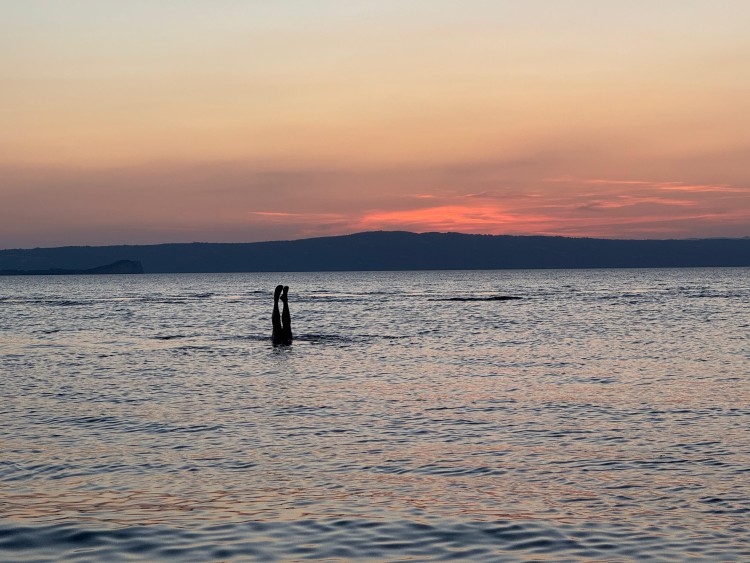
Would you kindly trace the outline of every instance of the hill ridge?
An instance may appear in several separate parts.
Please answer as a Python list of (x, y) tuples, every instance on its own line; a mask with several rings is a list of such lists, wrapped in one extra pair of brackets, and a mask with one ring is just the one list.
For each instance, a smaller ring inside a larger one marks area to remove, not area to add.
[(0, 250), (0, 270), (40, 270), (61, 269), (84, 270), (122, 260), (139, 261), (146, 273), (302, 271), (499, 269), (669, 267), (750, 266), (750, 238), (674, 239), (627, 240), (533, 235), (493, 235), (454, 233), (414, 233), (406, 231), (371, 231), (344, 235), (246, 243), (165, 243), (150, 245), (72, 246), (67, 247)]

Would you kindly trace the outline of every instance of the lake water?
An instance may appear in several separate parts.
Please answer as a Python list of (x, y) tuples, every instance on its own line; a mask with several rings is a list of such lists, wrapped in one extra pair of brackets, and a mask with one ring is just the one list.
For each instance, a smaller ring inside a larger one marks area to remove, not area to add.
[[(15, 277), (0, 278), (0, 560), (58, 560), (423, 560), (750, 560), (750, 269), (686, 269), (682, 270), (622, 270)], [(271, 292), (277, 283), (289, 284), (295, 343), (287, 349), (270, 345)]]

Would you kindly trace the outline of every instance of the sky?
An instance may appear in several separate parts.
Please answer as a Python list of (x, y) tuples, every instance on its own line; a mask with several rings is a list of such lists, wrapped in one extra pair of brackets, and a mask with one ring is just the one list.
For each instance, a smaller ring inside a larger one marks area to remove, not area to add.
[(207, 241), (228, 242), (292, 239), (375, 230), (394, 230), (634, 238), (750, 237), (750, 3), (745, 0), (273, 0), (0, 0), (0, 248)]

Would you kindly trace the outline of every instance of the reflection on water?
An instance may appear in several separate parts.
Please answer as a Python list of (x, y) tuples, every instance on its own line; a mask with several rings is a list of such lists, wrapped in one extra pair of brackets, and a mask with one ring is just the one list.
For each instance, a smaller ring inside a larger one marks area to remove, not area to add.
[[(750, 368), (750, 271), (741, 269), (669, 270), (284, 274), (138, 276), (0, 278), (0, 381), (5, 399), (0, 405), (0, 559), (249, 559), (352, 558), (375, 559), (670, 559), (734, 560), (750, 558)], [(296, 342), (289, 349), (270, 346), (271, 291), (278, 282), (289, 283)]]

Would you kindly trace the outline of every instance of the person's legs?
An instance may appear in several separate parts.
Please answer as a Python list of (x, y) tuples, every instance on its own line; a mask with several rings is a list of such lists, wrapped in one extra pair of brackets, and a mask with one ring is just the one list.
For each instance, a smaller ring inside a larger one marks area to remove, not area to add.
[(293, 341), (293, 336), (291, 326), (291, 319), (289, 310), (288, 305), (288, 286), (283, 286), (283, 292), (281, 296), (281, 300), (283, 303), (283, 310), (282, 314), (283, 328), (283, 336), (286, 343), (289, 344)]
[[(284, 339), (284, 332), (282, 326), (278, 303), (280, 297), (283, 289), (283, 285), (279, 285), (275, 288), (274, 297), (274, 305), (272, 315), (272, 327), (273, 325), (272, 340), (273, 344), (276, 345), (283, 343)], [(286, 311), (286, 304), (285, 309)]]

